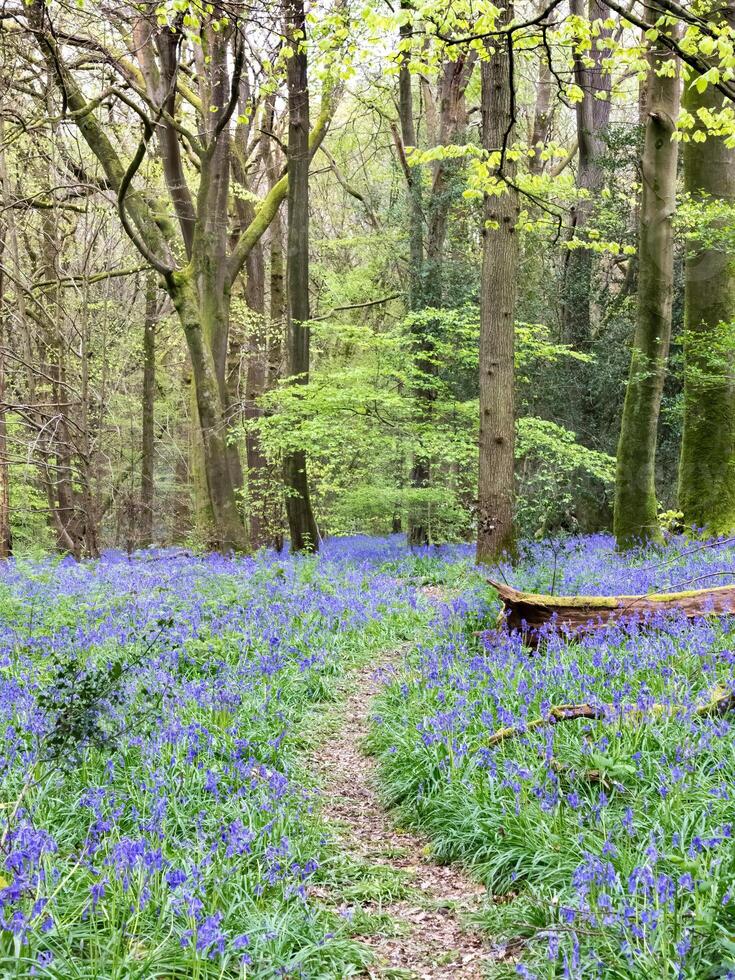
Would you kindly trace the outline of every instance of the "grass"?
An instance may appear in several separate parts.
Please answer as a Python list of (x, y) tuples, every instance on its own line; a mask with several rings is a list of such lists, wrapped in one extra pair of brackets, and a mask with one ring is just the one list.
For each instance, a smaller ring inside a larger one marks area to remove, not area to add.
[[(494, 976), (643, 978), (735, 976), (735, 738), (730, 717), (701, 717), (696, 710), (719, 686), (732, 689), (735, 638), (732, 623), (658, 617), (644, 626), (614, 627), (575, 644), (554, 640), (534, 655), (515, 638), (479, 639), (470, 627), (487, 615), (487, 599), (476, 593), (474, 612), (456, 603), (446, 606), (436, 618), (434, 641), (414, 648), (399, 676), (381, 696), (370, 746), (378, 756), (386, 803), (396, 809), (398, 819), (430, 835), (437, 859), (466, 863), (500, 901), (488, 905), (482, 921), (499, 946), (507, 945), (513, 954), (493, 967)], [(547, 715), (553, 705), (568, 702), (610, 706), (603, 720), (579, 719), (533, 728), (533, 720)], [(490, 747), (491, 735), (506, 726), (517, 726), (518, 734)], [(519, 578), (542, 580), (549, 572), (527, 567), (516, 571)], [(600, 542), (590, 544), (589, 568), (599, 561)]]
[(2, 880), (0, 884), (0, 975), (9, 977), (98, 978), (345, 977), (360, 972), (369, 954), (356, 937), (383, 922), (379, 915), (349, 923), (322, 894), (386, 899), (404, 887), (396, 875), (356, 865), (329, 840), (303, 760), (304, 746), (330, 733), (323, 721), (337, 706), (348, 671), (419, 632), (427, 617), (408, 591), (370, 561), (345, 555), (332, 560), (194, 559), (163, 555), (129, 560), (112, 556), (97, 563), (46, 562), (7, 566), (0, 601), (0, 718), (5, 750), (0, 763)]
[[(320, 814), (315, 781), (305, 764), (306, 752), (336, 733), (351, 671), (372, 662), (378, 649), (406, 648), (404, 666), (381, 695), (369, 746), (378, 756), (385, 798), (400, 823), (424, 831), (438, 860), (464, 862), (497, 897), (480, 916), (499, 951), (494, 976), (652, 978), (735, 976), (735, 789), (735, 739), (730, 716), (702, 716), (697, 710), (718, 688), (732, 689), (735, 635), (731, 621), (687, 621), (658, 617), (641, 626), (615, 626), (573, 644), (554, 639), (534, 655), (513, 638), (475, 636), (497, 616), (492, 592), (463, 546), (408, 554), (398, 541), (330, 543), (320, 559), (186, 557), (156, 552), (79, 564), (65, 560), (6, 564), (0, 579), (0, 977), (179, 979), (358, 976), (370, 955), (359, 937), (396, 929), (384, 910), (392, 901), (416, 897), (409, 877), (392, 867), (367, 865), (340, 851)], [(521, 563), (502, 572), (521, 587), (574, 593), (680, 591), (684, 581), (733, 569), (733, 553), (711, 549), (703, 555), (676, 541), (663, 553), (620, 558), (601, 537), (528, 546)], [(606, 716), (533, 726), (556, 704), (595, 704)], [(508, 726), (518, 731), (493, 746), (492, 734)]]

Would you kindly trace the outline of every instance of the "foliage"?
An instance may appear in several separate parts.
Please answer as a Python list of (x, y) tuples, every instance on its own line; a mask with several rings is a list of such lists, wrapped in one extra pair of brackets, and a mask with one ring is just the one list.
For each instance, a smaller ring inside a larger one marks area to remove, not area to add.
[[(366, 530), (381, 534), (402, 523), (411, 507), (420, 501), (429, 507), (432, 541), (460, 540), (471, 533), (475, 492), (479, 318), (476, 306), (415, 311), (396, 323), (377, 319), (372, 324), (344, 322), (331, 318), (313, 323), (314, 366), (309, 386), (281, 385), (262, 398), (264, 416), (249, 423), (272, 460), (297, 447), (307, 448), (317, 509), (324, 530), (336, 534)], [(580, 445), (564, 427), (540, 419), (521, 418), (518, 429), (520, 526), (533, 532), (561, 519), (573, 500), (575, 480), (583, 473), (604, 483), (610, 483), (611, 459)], [(536, 385), (545, 367), (565, 361), (589, 363), (592, 358), (552, 341), (545, 325), (519, 322), (516, 332), (516, 361), (521, 391)], [(436, 367), (430, 376), (405, 355), (413, 334), (429, 327), (432, 349), (421, 357)], [(420, 453), (430, 461), (433, 477), (429, 489), (410, 488), (408, 475), (411, 459)], [(416, 419), (412, 395), (418, 383), (432, 390), (430, 419)]]

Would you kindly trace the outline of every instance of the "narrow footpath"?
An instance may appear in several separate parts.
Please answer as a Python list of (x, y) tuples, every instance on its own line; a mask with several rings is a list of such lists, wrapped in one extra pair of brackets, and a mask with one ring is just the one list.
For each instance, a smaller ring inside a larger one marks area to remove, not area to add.
[[(380, 676), (401, 656), (399, 651), (351, 675), (350, 694), (342, 709), (342, 726), (313, 753), (312, 762), (321, 780), (323, 813), (334, 827), (341, 847), (357, 860), (398, 870), (406, 876), (407, 886), (399, 897), (381, 901), (377, 910), (390, 917), (396, 927), (390, 933), (359, 938), (374, 951), (375, 959), (366, 972), (370, 978), (414, 978), (418, 980), (480, 980), (486, 974), (482, 964), (491, 958), (490, 944), (482, 934), (467, 925), (466, 918), (480, 906), (486, 890), (456, 867), (436, 864), (427, 855), (427, 840), (395, 827), (379, 798), (375, 761), (364, 753), (361, 746), (369, 729), (373, 699), (380, 689)], [(349, 915), (349, 906), (340, 910)]]

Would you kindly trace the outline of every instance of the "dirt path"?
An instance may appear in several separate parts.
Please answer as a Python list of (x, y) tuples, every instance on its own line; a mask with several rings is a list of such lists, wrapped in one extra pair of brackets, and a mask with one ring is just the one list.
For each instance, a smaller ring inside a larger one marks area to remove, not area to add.
[[(378, 902), (360, 901), (362, 911), (378, 911), (392, 919), (396, 929), (359, 938), (376, 953), (367, 974), (372, 978), (397, 977), (466, 980), (480, 980), (484, 975), (482, 964), (491, 953), (481, 934), (465, 927), (462, 920), (479, 905), (485, 890), (455, 867), (435, 865), (426, 855), (426, 840), (396, 828), (378, 799), (375, 762), (360, 749), (369, 727), (372, 701), (380, 687), (379, 671), (391, 668), (391, 658), (386, 657), (382, 663), (375, 663), (351, 676), (351, 693), (345, 705), (342, 727), (317, 750), (312, 761), (321, 775), (324, 815), (336, 826), (341, 845), (350, 855), (367, 863), (400, 870), (407, 878), (407, 886), (398, 897), (387, 897)], [(340, 911), (349, 915), (352, 911), (347, 902)]]

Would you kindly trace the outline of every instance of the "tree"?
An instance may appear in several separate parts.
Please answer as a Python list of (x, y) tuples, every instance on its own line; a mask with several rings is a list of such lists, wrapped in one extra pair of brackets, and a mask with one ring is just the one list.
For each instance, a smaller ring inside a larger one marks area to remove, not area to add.
[(152, 545), (155, 489), (154, 478), (154, 446), (156, 363), (156, 331), (158, 314), (157, 285), (154, 274), (150, 273), (146, 278), (143, 348), (142, 418), (141, 461), (141, 506), (140, 539), (141, 546), (146, 547)]
[[(723, 229), (723, 217), (714, 216), (709, 229), (703, 221), (700, 234), (692, 235), (686, 257), (685, 286), (685, 366), (684, 415), (679, 478), (679, 506), (687, 524), (715, 534), (731, 532), (735, 527), (735, 390), (732, 360), (732, 324), (735, 319), (735, 255), (731, 246), (717, 238)], [(685, 190), (699, 207), (711, 212), (735, 206), (735, 151), (722, 138), (710, 132), (706, 121), (723, 108), (723, 96), (717, 88), (693, 75), (687, 82), (683, 104), (694, 124), (683, 147)], [(735, 26), (735, 5), (731, 0), (711, 15), (715, 22)]]
[[(244, 56), (241, 23), (226, 18), (224, 10), (216, 5), (200, 16), (193, 8), (186, 29), (179, 14), (169, 23), (159, 24), (153, 9), (139, 14), (132, 9), (114, 20), (138, 63), (121, 59), (103, 48), (102, 52), (136, 95), (134, 99), (116, 88), (116, 94), (142, 122), (142, 138), (130, 162), (126, 164), (122, 147), (116, 147), (98, 116), (102, 97), (88, 98), (77, 77), (80, 67), (67, 64), (64, 47), (58, 39), (99, 52), (101, 44), (92, 37), (80, 38), (52, 26), (45, 5), (39, 0), (28, 8), (28, 34), (38, 43), (67, 110), (103, 171), (106, 182), (117, 196), (121, 222), (134, 245), (159, 277), (176, 310), (191, 359), (204, 470), (213, 523), (212, 544), (220, 549), (247, 548), (247, 537), (237, 509), (237, 455), (228, 444), (226, 370), (232, 285), (286, 196), (289, 182), (286, 175), (267, 193), (251, 223), (230, 244), (229, 199), (231, 139), (230, 123), (237, 104)], [(161, 206), (161, 189), (150, 195), (135, 188), (135, 179), (155, 133), (163, 167), (167, 200), (176, 224)], [(183, 80), (180, 63), (187, 45), (187, 29), (196, 31), (196, 43), (192, 45), (199, 92), (193, 92)], [(327, 100), (311, 135), (312, 149), (322, 140), (331, 109)], [(198, 131), (193, 132), (177, 108), (186, 104), (196, 116)], [(192, 192), (181, 148), (193, 161), (197, 194)]]
[[(288, 194), (287, 273), (288, 323), (288, 376), (293, 384), (308, 384), (310, 343), (309, 264), (309, 169), (312, 153), (309, 146), (309, 94), (307, 68), (305, 8), (303, 0), (285, 0), (285, 28), (291, 51), (287, 64), (287, 75), (289, 118), (287, 160), (289, 177)], [(286, 508), (292, 551), (317, 551), (319, 538), (309, 495), (306, 455), (304, 450), (288, 451), (284, 459), (284, 479), (286, 490)]]
[[(479, 383), (479, 460), (477, 562), (490, 562), (514, 547), (514, 471), (515, 405), (514, 384), (515, 314), (519, 251), (517, 227), (519, 215), (519, 195), (513, 183), (514, 165), (508, 153), (515, 127), (515, 77), (512, 33), (500, 35), (490, 59), (481, 63), (482, 83), (481, 100), (483, 145), (495, 173), (485, 199), (482, 265)], [(510, 23), (515, 13), (510, 2), (503, 15), (503, 23)]]
[[(603, 42), (610, 32), (604, 28), (592, 33), (590, 51), (574, 51), (574, 78), (581, 94), (575, 106), (577, 131), (578, 155), (577, 185), (581, 195), (572, 212), (572, 237), (584, 244), (568, 251), (564, 282), (563, 337), (567, 341), (582, 348), (589, 341), (591, 330), (590, 306), (592, 297), (592, 252), (584, 246), (586, 231), (597, 196), (602, 188), (604, 174), (602, 164), (605, 151), (605, 139), (610, 117), (610, 75), (603, 64), (606, 54)], [(602, 22), (609, 16), (609, 7), (604, 0), (570, 0), (570, 12), (577, 17)]]
[(662, 397), (671, 332), (674, 270), (673, 216), (676, 204), (678, 144), (673, 138), (680, 105), (680, 77), (668, 47), (659, 37), (649, 52), (650, 69), (647, 87), (645, 143), (642, 160), (642, 183), (639, 229), (637, 316), (629, 376), (624, 403), (617, 457), (616, 491), (614, 515), (614, 532), (619, 547), (627, 547), (641, 541), (660, 539), (655, 481), (655, 469), (659, 411)]
[[(3, 262), (5, 255), (7, 234), (7, 223), (1, 220), (0, 225), (0, 559), (7, 559), (12, 553), (12, 540), (10, 524), (10, 477), (8, 459), (6, 396), (6, 357), (4, 348), (6, 341), (6, 329), (5, 278)], [(0, 191), (5, 191), (5, 172), (4, 149), (0, 146)], [(4, 129), (0, 121), (0, 142), (4, 141)]]
[[(408, 152), (418, 149), (417, 129), (414, 107), (413, 76), (409, 64), (413, 31), (411, 23), (404, 19), (400, 25), (401, 44), (398, 79), (399, 126), (392, 129), (408, 192), (409, 272), (408, 305), (413, 313), (425, 308), (440, 309), (444, 304), (444, 256), (449, 216), (453, 200), (451, 180), (457, 169), (453, 161), (438, 154), (428, 168), (408, 158)], [(452, 59), (443, 54), (434, 91), (427, 77), (421, 76), (422, 101), (424, 105), (428, 144), (431, 148), (448, 147), (463, 135), (467, 123), (465, 95), (476, 60), (476, 49), (456, 53)], [(436, 396), (435, 326), (430, 318), (415, 317), (413, 321), (412, 340), (414, 348), (416, 421), (418, 428), (431, 425), (433, 406)], [(419, 444), (414, 447), (410, 475), (411, 488), (420, 496), (408, 508), (408, 541), (414, 547), (429, 544), (431, 537), (429, 506), (420, 495), (429, 490), (431, 483), (431, 461), (425, 447)], [(428, 169), (430, 178), (428, 194), (424, 185), (424, 173)], [(403, 12), (411, 11), (412, 6), (407, 0), (400, 5)]]

